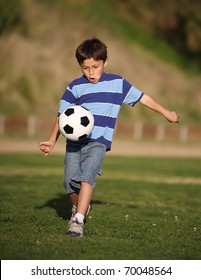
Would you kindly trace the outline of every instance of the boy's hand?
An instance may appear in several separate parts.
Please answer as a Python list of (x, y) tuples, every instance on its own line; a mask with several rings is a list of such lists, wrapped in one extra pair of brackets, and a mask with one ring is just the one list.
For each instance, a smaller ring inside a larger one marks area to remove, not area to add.
[(54, 143), (50, 141), (43, 141), (45, 142), (40, 142), (38, 146), (40, 149), (45, 155), (46, 156), (48, 156), (49, 153), (53, 148), (55, 144), (56, 143)]
[(180, 116), (175, 113), (177, 112), (172, 111), (168, 111), (166, 115), (165, 114), (166, 119), (170, 122), (177, 123), (179, 122)]

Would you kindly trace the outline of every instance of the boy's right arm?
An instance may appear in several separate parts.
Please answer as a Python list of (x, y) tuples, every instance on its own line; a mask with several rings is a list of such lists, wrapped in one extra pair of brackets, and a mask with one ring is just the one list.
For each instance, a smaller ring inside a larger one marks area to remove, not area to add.
[(56, 142), (59, 137), (60, 134), (58, 121), (58, 117), (57, 117), (54, 124), (51, 135), (50, 134), (49, 140), (38, 143), (40, 144), (38, 145), (40, 149), (45, 155), (46, 157), (54, 147), (54, 146)]

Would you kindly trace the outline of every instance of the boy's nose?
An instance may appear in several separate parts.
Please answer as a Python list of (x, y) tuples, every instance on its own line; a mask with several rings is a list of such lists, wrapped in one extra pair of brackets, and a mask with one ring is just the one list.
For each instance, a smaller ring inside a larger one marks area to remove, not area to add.
[(93, 75), (93, 69), (90, 69), (89, 72), (90, 75)]

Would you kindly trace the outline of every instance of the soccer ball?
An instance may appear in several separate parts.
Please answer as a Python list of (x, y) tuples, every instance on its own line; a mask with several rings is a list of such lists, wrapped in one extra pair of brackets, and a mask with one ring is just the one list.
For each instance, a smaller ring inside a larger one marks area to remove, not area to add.
[(93, 128), (94, 124), (94, 118), (90, 111), (89, 111), (83, 107), (78, 105), (74, 105), (76, 106), (71, 106), (64, 110), (59, 117), (59, 129), (62, 135), (66, 138), (73, 141), (77, 141), (85, 139), (91, 132)]

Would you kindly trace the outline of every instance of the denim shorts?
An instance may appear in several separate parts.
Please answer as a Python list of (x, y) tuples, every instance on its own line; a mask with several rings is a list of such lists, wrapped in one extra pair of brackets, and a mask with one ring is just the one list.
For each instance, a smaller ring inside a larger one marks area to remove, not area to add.
[(89, 183), (93, 187), (95, 187), (96, 181), (96, 177), (100, 170), (104, 157), (106, 151), (106, 147), (104, 144), (97, 142), (91, 142), (81, 145), (73, 145), (73, 143), (67, 144), (66, 153), (64, 163), (64, 186), (68, 194), (75, 192), (79, 192), (81, 186), (81, 182), (85, 182)]

